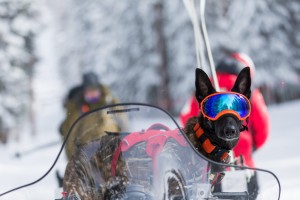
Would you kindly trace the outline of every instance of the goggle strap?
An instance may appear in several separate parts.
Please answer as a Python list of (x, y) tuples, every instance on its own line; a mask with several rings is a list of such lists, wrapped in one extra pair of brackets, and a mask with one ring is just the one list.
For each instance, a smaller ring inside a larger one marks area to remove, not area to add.
[(223, 172), (217, 172), (214, 176), (210, 177), (211, 181), (211, 185), (213, 185), (213, 186), (218, 183), (222, 183), (221, 182), (223, 179), (225, 175), (225, 173)]
[(203, 135), (204, 131), (199, 124), (198, 122), (194, 127), (193, 130), (194, 130), (197, 137), (198, 138), (199, 138)]
[(201, 127), (199, 123), (198, 123), (194, 126), (193, 130), (195, 131), (196, 136), (199, 140), (201, 144), (202, 147), (206, 153), (213, 155), (213, 158), (214, 156), (216, 160), (220, 160), (226, 163), (228, 163), (230, 157), (228, 151), (229, 150), (222, 149), (219, 147), (212, 144), (210, 140), (206, 134), (204, 134), (204, 130)]
[(213, 158), (214, 156), (216, 160), (224, 161), (222, 162), (228, 163), (230, 157), (229, 156), (228, 151), (220, 148), (212, 144), (208, 138), (202, 143), (202, 148), (208, 153), (213, 155)]
[(244, 121), (246, 121), (246, 125), (243, 125), (242, 123), (242, 130), (241, 128), (240, 132), (247, 130), (245, 131), (248, 131), (248, 119), (250, 118), (248, 118)]
[(227, 162), (229, 157), (228, 150), (222, 149), (218, 147), (216, 147), (216, 149), (211, 153), (215, 155), (213, 156), (218, 160), (220, 160), (224, 162)]
[(204, 149), (207, 153), (211, 154), (210, 153), (217, 147), (213, 145), (208, 138), (202, 143), (203, 150)]
[(213, 145), (209, 139), (205, 133), (204, 135), (204, 131), (201, 127), (199, 123), (197, 123), (194, 127), (194, 129), (196, 136), (199, 140), (203, 149), (205, 150), (205, 152), (210, 154), (216, 147), (217, 146)]
[(220, 159), (222, 161), (226, 163), (229, 163), (230, 159), (230, 157), (228, 153), (229, 152), (224, 152), (224, 153)]

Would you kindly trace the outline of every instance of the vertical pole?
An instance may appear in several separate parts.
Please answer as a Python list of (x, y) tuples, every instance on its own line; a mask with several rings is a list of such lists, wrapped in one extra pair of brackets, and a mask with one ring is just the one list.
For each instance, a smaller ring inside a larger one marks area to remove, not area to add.
[(205, 8), (206, 0), (200, 0), (200, 14), (201, 26), (203, 34), (205, 44), (207, 52), (207, 54), (209, 61), (211, 72), (215, 88), (218, 91), (220, 91), (218, 80), (216, 74), (215, 65), (214, 63), (212, 54), (209, 41), (206, 25), (205, 16)]

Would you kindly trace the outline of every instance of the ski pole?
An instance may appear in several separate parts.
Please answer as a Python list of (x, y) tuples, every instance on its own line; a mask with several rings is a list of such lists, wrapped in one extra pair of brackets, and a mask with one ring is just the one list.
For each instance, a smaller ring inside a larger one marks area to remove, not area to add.
[(16, 158), (19, 158), (25, 155), (26, 155), (36, 152), (38, 150), (40, 150), (48, 148), (62, 143), (61, 142), (59, 139), (59, 141), (55, 141), (45, 144), (35, 147), (26, 151), (20, 152), (16, 152), (15, 155)]

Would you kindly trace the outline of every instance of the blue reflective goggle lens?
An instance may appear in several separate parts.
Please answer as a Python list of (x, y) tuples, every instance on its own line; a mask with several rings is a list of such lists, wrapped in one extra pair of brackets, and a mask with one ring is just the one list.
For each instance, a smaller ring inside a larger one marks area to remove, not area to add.
[(251, 107), (248, 99), (244, 96), (240, 94), (236, 93), (216, 93), (212, 95), (207, 97), (203, 100), (201, 108), (204, 115), (209, 118), (214, 120), (218, 118), (222, 115), (228, 113), (235, 113), (240, 120), (244, 120), (245, 119), (249, 116), (251, 109)]

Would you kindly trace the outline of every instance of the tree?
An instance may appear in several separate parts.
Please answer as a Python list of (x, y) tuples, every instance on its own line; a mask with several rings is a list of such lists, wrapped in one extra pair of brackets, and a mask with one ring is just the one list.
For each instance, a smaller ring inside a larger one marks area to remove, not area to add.
[(36, 31), (36, 21), (37, 11), (32, 6), (29, 1), (1, 1), (0, 6), (1, 11), (0, 18), (0, 67), (0, 119), (1, 121), (0, 134), (6, 134), (19, 126), (29, 110), (31, 89), (30, 85), (30, 81), (33, 75), (34, 65), (37, 60), (37, 56), (35, 55), (34, 42)]
[[(58, 1), (52, 3), (52, 7), (55, 12), (57, 35), (60, 39), (57, 44), (59, 58), (66, 84), (70, 87), (80, 82), (80, 76), (84, 71), (91, 70), (95, 71), (102, 77), (102, 81), (110, 86), (114, 93), (120, 97), (122, 101), (133, 101), (146, 102), (162, 106), (171, 111), (178, 112), (194, 90), (194, 70), (196, 66), (194, 35), (190, 19), (181, 0), (176, 1), (168, 0), (142, 1), (138, 0), (124, 1), (96, 1), (88, 0), (83, 2), (78, 0), (70, 0), (62, 2)], [(298, 84), (296, 72), (300, 71), (297, 63), (300, 56), (296, 53), (299, 47), (299, 41), (297, 33), (294, 29), (298, 30), (298, 14), (297, 9), (300, 5), (296, 0), (254, 1), (225, 0), (221, 2), (217, 0), (207, 1), (206, 16), (209, 38), (216, 64), (228, 51), (238, 50), (249, 54), (253, 59), (256, 65), (257, 76), (254, 81), (255, 86), (266, 85), (276, 92), (273, 88), (278, 82), (288, 82), (293, 85)], [(286, 94), (282, 87), (282, 95), (293, 97)], [(203, 66), (206, 70), (208, 66)]]

